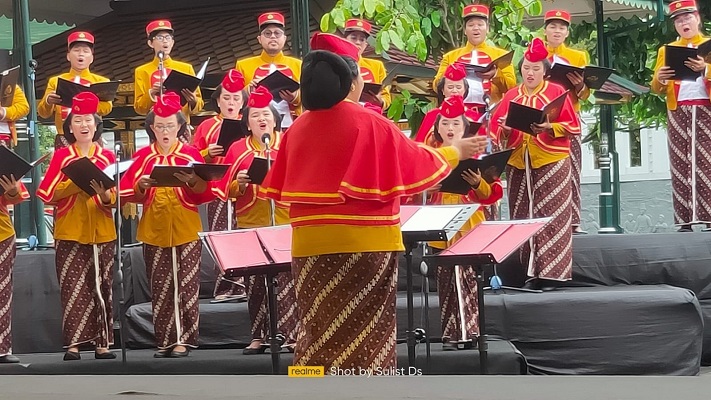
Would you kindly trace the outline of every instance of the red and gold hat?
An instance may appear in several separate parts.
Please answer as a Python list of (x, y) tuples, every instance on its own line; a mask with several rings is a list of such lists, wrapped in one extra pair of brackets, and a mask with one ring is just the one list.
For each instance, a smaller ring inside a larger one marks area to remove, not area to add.
[(147, 24), (146, 29), (146, 33), (149, 38), (152, 32), (159, 31), (163, 31), (163, 30), (167, 31), (174, 32), (171, 22), (167, 20), (156, 20)]
[(698, 8), (695, 0), (677, 0), (679, 1), (672, 2), (669, 6), (670, 18), (673, 19), (678, 16), (684, 14), (698, 12)]
[(311, 50), (323, 50), (331, 52), (341, 56), (348, 56), (357, 61), (359, 58), (359, 49), (351, 42), (339, 36), (333, 34), (320, 32), (316, 32), (312, 37), (310, 43)]
[(544, 24), (545, 24), (552, 20), (559, 20), (565, 22), (569, 25), (571, 24), (571, 16), (569, 12), (564, 10), (551, 10), (546, 12), (544, 18)]
[(72, 104), (71, 113), (75, 115), (85, 115), (94, 114), (98, 111), (99, 99), (95, 94), (91, 92), (86, 91), (79, 93), (72, 98)]
[(548, 51), (542, 39), (538, 38), (534, 38), (526, 50), (524, 54), (525, 59), (531, 62), (539, 62), (544, 60), (548, 58)]
[(248, 107), (253, 108), (264, 108), (268, 107), (273, 99), (272, 95), (266, 87), (262, 86), (258, 86), (256, 89), (251, 92), (247, 103)]
[(359, 31), (364, 33), (367, 35), (371, 35), (372, 25), (368, 22), (361, 19), (352, 18), (346, 21), (344, 29), (344, 32), (347, 33), (351, 31)]
[(181, 111), (180, 95), (174, 92), (163, 93), (165, 94), (158, 98), (156, 103), (153, 108), (154, 114), (160, 117), (166, 118), (176, 114)]
[(472, 4), (464, 7), (462, 13), (462, 18), (466, 19), (472, 17), (476, 17), (483, 18), (488, 20), (490, 11), (486, 5), (478, 4)]
[(444, 77), (452, 81), (460, 81), (466, 79), (466, 69), (462, 63), (455, 62), (455, 63), (449, 65), (445, 71)]
[(238, 71), (232, 68), (225, 76), (221, 82), (222, 88), (228, 92), (233, 93), (239, 92), (244, 89), (245, 85), (245, 80), (243, 75)]
[(72, 44), (79, 42), (83, 42), (89, 44), (93, 46), (95, 42), (95, 38), (91, 33), (82, 31), (72, 32), (68, 37), (67, 42), (68, 47), (71, 47)]
[(455, 118), (460, 116), (465, 113), (464, 99), (459, 95), (455, 95), (449, 97), (445, 99), (440, 107), (440, 113), (443, 117), (448, 118)]
[(283, 27), (285, 26), (285, 19), (283, 15), (279, 13), (275, 12), (270, 12), (262, 14), (258, 17), (258, 24), (260, 31), (264, 25), (273, 24), (279, 25)]

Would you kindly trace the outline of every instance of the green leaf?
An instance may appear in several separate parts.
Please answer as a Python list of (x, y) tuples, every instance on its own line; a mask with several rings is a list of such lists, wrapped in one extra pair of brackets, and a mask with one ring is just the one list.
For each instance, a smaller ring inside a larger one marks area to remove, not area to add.
[(331, 14), (333, 18), (335, 25), (340, 26), (344, 26), (345, 22), (346, 19), (345, 14), (343, 9), (338, 8), (331, 11)]
[(386, 5), (381, 1), (376, 5), (375, 11), (376, 9), (376, 13), (382, 13), (386, 11), (387, 9)]
[(439, 10), (436, 10), (431, 13), (430, 17), (434, 26), (435, 27), (439, 28), (441, 24), (441, 14)]
[(407, 102), (404, 107), (405, 118), (410, 119), (413, 115), (415, 108), (415, 104), (414, 104), (411, 102)]
[(382, 31), (377, 35), (379, 36), (378, 40), (381, 46), (383, 51), (387, 52), (390, 48), (390, 35), (388, 31)]
[(390, 40), (398, 49), (403, 50), (405, 49), (405, 44), (403, 40), (399, 34), (395, 31), (391, 31), (389, 32)]
[(416, 35), (410, 35), (407, 40), (406, 47), (405, 51), (409, 54), (415, 54), (417, 48), (418, 40)]
[(527, 10), (528, 14), (533, 16), (537, 16), (541, 14), (542, 10), (542, 4), (540, 0), (534, 0), (528, 5)]
[(429, 18), (425, 17), (421, 19), (421, 28), (422, 34), (429, 37), (432, 31), (432, 22)]
[(389, 119), (396, 121), (400, 119), (404, 110), (404, 106), (403, 97), (399, 95), (395, 95), (397, 96), (393, 96), (392, 101), (387, 114)]
[(368, 15), (372, 15), (375, 11), (377, 3), (377, 0), (365, 0), (363, 1), (365, 10)]
[(320, 28), (322, 32), (330, 32), (331, 16), (329, 13), (325, 13), (322, 17), (320, 23)]

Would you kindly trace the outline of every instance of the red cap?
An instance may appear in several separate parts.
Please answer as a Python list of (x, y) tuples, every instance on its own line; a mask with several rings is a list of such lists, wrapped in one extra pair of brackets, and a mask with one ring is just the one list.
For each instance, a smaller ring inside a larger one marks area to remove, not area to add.
[(247, 103), (248, 107), (253, 108), (267, 108), (273, 99), (272, 95), (266, 87), (262, 86), (258, 86), (256, 89), (251, 92)]
[(544, 18), (544, 24), (551, 20), (560, 20), (566, 22), (567, 24), (571, 24), (571, 16), (569, 12), (564, 10), (551, 10), (546, 12)]
[(449, 65), (445, 71), (444, 77), (452, 81), (460, 81), (466, 79), (466, 70), (463, 64), (458, 62)]
[(447, 118), (455, 118), (460, 116), (465, 113), (464, 99), (459, 95), (455, 95), (445, 99), (440, 107), (440, 114)]
[(381, 115), (383, 111), (382, 107), (371, 103), (369, 102), (365, 102), (364, 105), (365, 108), (369, 110), (373, 111), (378, 114)]
[(181, 111), (180, 97), (177, 93), (173, 92), (163, 93), (162, 97), (159, 97), (153, 108), (154, 114), (164, 118), (169, 117), (176, 114)]
[(244, 89), (245, 85), (245, 80), (243, 75), (238, 71), (232, 68), (225, 76), (221, 82), (222, 88), (228, 92), (233, 93), (239, 92)]
[(537, 62), (542, 61), (548, 57), (548, 51), (542, 39), (538, 38), (534, 38), (526, 50), (524, 54), (525, 59), (531, 62)]
[(346, 21), (344, 29), (344, 32), (355, 31), (359, 31), (369, 35), (371, 34), (372, 26), (369, 22), (361, 19), (352, 18)]
[(698, 12), (698, 8), (696, 4), (695, 0), (679, 0), (674, 2), (669, 5), (670, 14), (670, 18), (674, 19), (676, 17), (683, 14)]
[(95, 38), (91, 33), (82, 31), (78, 31), (72, 33), (68, 35), (67, 44), (69, 48), (73, 43), (80, 42), (84, 42), (93, 45), (95, 42)]
[(258, 23), (260, 31), (264, 25), (270, 24), (274, 24), (281, 25), (283, 28), (285, 25), (285, 19), (283, 15), (279, 13), (275, 12), (271, 12), (262, 14), (258, 18)]
[(465, 6), (462, 12), (462, 18), (477, 17), (483, 18), (488, 20), (490, 11), (486, 5), (478, 4), (470, 4), (472, 5)]
[(331, 52), (341, 56), (348, 56), (357, 61), (359, 58), (359, 49), (351, 42), (343, 38), (330, 33), (316, 32), (312, 37), (310, 43), (311, 50), (323, 50)]
[(156, 20), (147, 24), (146, 29), (146, 33), (150, 38), (151, 33), (155, 31), (160, 31), (164, 30), (172, 32), (175, 30), (173, 30), (171, 22), (167, 20)]
[(72, 114), (77, 115), (85, 115), (94, 114), (98, 111), (99, 99), (95, 94), (91, 92), (86, 91), (79, 93), (72, 98), (72, 106), (71, 110)]

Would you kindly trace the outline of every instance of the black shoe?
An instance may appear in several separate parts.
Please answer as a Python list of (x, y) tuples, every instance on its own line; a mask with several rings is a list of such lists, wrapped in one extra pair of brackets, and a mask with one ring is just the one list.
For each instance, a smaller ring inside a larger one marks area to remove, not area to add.
[(522, 289), (531, 290), (540, 290), (540, 282), (539, 280), (534, 278), (528, 281), (523, 285)]
[(676, 231), (679, 232), (693, 232), (691, 225), (683, 225)]
[(9, 355), (1, 356), (0, 359), (0, 364), (19, 363), (20, 361), (21, 360), (17, 357), (11, 354), (7, 354)]
[(543, 279), (540, 282), (539, 286), (540, 290), (545, 291), (543, 292), (553, 291), (557, 289), (561, 286), (563, 282), (551, 280)]
[(112, 352), (108, 352), (100, 353), (95, 351), (95, 359), (114, 359), (116, 358), (116, 354)]
[(63, 358), (64, 361), (68, 361), (81, 360), (81, 357), (79, 352), (70, 351), (66, 351)]
[(250, 355), (261, 354), (265, 353), (267, 347), (266, 346), (262, 346), (258, 348), (250, 348), (248, 347), (243, 349), (243, 354), (246, 355)]
[(173, 358), (181, 358), (186, 357), (189, 355), (190, 351), (190, 349), (186, 347), (184, 351), (177, 351), (173, 350), (170, 354), (170, 357)]
[(456, 343), (452, 342), (443, 342), (442, 345), (442, 350), (445, 351), (453, 351), (457, 350), (457, 346)]
[(154, 353), (154, 358), (169, 358), (171, 353), (171, 351), (169, 350), (159, 350)]

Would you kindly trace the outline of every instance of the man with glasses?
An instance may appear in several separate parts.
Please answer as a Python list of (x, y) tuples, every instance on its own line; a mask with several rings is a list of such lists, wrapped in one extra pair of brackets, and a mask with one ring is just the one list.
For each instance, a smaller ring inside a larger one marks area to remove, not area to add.
[[(275, 12), (270, 12), (259, 15), (258, 24), (260, 33), (257, 39), (263, 50), (260, 55), (238, 60), (235, 68), (244, 76), (250, 92), (256, 87), (259, 81), (274, 72), (279, 71), (288, 77), (298, 82), (300, 78), (301, 68), (301, 60), (283, 54), (283, 49), (287, 39), (285, 33), (285, 20), (282, 14)], [(279, 92), (279, 98), (274, 100), (276, 109), (282, 117), (281, 126), (282, 130), (288, 128), (295, 117), (301, 113), (301, 102), (298, 90), (294, 92), (283, 90)]]
[[(651, 87), (654, 92), (666, 95), (666, 102), (668, 110), (668, 140), (672, 187), (672, 201), (674, 209), (674, 223), (680, 227), (679, 232), (691, 232), (693, 224), (706, 224), (706, 231), (711, 227), (711, 150), (711, 69), (706, 61), (700, 56), (689, 58), (684, 62), (685, 67), (698, 74), (697, 79), (681, 80), (676, 78), (676, 72), (669, 67), (665, 56), (667, 49), (664, 45), (659, 49)], [(680, 38), (669, 45), (674, 46), (695, 48), (709, 39), (701, 34), (701, 20), (695, 0), (679, 0), (670, 4), (670, 17)]]
[[(372, 25), (367, 21), (353, 18), (346, 21), (344, 30), (345, 38), (352, 43), (355, 44), (359, 51), (359, 58), (358, 63), (360, 68), (364, 83), (382, 84), (386, 76), (386, 70), (382, 61), (362, 57), (363, 53), (368, 45), (367, 39), (371, 35), (372, 29)], [(391, 97), (390, 92), (387, 86), (382, 86), (380, 93), (375, 93), (364, 89), (362, 99), (366, 102), (370, 103), (384, 110), (388, 108), (391, 102)]]
[[(134, 78), (134, 110), (141, 115), (146, 115), (152, 108), (161, 92), (161, 82), (165, 80), (172, 70), (176, 70), (180, 72), (195, 76), (195, 72), (192, 65), (172, 59), (170, 55), (174, 45), (174, 32), (171, 22), (167, 20), (157, 20), (151, 22), (146, 26), (147, 44), (153, 51), (154, 55), (153, 60), (136, 68)], [(179, 93), (186, 100), (186, 104), (182, 107), (182, 112), (187, 116), (189, 124), (189, 115), (201, 111), (204, 105), (199, 86), (194, 93), (185, 88)], [(163, 75), (161, 78), (160, 65), (160, 54), (163, 59)]]
[[(88, 69), (94, 60), (94, 36), (88, 32), (77, 31), (72, 33), (68, 37), (67, 59), (70, 63), (70, 71), (57, 76), (49, 78), (45, 92), (42, 98), (38, 103), (38, 115), (43, 118), (49, 118), (54, 114), (55, 125), (57, 132), (54, 145), (55, 149), (66, 147), (68, 143), (63, 135), (63, 123), (72, 109), (60, 105), (63, 99), (56, 93), (57, 86), (59, 78), (87, 86), (93, 83), (110, 81), (104, 77), (93, 73)], [(97, 114), (102, 117), (112, 112), (112, 101), (99, 102)]]
[[(479, 4), (472, 4), (464, 7), (462, 13), (464, 21), (464, 32), (468, 42), (465, 46), (451, 51), (444, 55), (433, 83), (433, 89), (437, 91), (437, 83), (443, 77), (448, 66), (456, 62), (484, 66), (489, 64), (494, 60), (506, 54), (506, 50), (487, 44), (486, 37), (489, 30), (489, 7)], [(484, 111), (487, 96), (492, 104), (498, 102), (508, 90), (516, 86), (516, 74), (511, 64), (500, 70), (495, 67), (491, 71), (477, 73), (475, 78), (468, 77), (469, 93), (465, 99), (465, 103), (469, 109), (474, 109), (480, 113)]]

